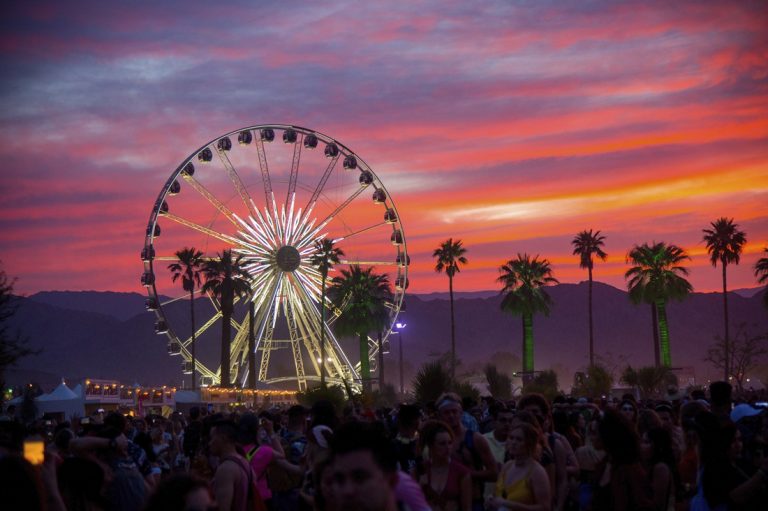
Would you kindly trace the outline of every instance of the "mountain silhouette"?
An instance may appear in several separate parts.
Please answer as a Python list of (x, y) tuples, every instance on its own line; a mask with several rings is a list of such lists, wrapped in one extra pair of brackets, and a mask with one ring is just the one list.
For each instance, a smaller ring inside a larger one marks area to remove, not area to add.
[[(33, 374), (38, 380), (48, 375), (51, 384), (61, 379), (108, 378), (130, 383), (181, 385), (181, 358), (167, 355), (165, 336), (154, 333), (154, 314), (144, 311), (144, 296), (134, 293), (56, 291), (38, 293), (27, 298), (18, 298), (18, 310), (10, 321), (10, 327), (28, 338), (31, 347), (41, 349), (41, 354), (23, 358), (8, 376), (8, 383), (22, 383)], [(488, 363), (500, 363), (520, 356), (522, 345), (522, 322), (520, 318), (501, 311), (499, 294), (488, 291), (468, 295), (456, 293), (456, 343), (460, 370), (477, 369)], [(561, 284), (547, 288), (553, 302), (550, 316), (534, 316), (535, 358), (536, 369), (556, 368), (561, 376), (561, 386), (569, 387), (572, 373), (585, 367), (588, 361), (587, 282), (576, 284)], [(595, 281), (594, 303), (595, 350), (598, 358), (619, 369), (628, 363), (637, 366), (653, 364), (651, 312), (649, 305), (632, 305), (625, 291)], [(700, 383), (720, 373), (703, 360), (706, 350), (723, 331), (721, 293), (694, 293), (682, 302), (669, 302), (668, 311), (673, 367), (691, 368)], [(407, 295), (407, 309), (398, 320), (408, 323), (403, 335), (407, 383), (422, 363), (450, 350), (449, 301), (432, 293), (427, 296)], [(757, 335), (768, 331), (768, 313), (762, 303), (764, 290), (749, 298), (729, 292), (729, 309), (732, 325), (746, 323), (750, 334)], [(189, 336), (189, 301), (180, 300), (166, 306), (166, 314), (174, 330), (181, 336)], [(218, 353), (219, 328), (217, 323), (200, 338), (197, 355), (206, 363), (215, 366)], [(391, 336), (391, 349), (385, 364), (388, 382), (397, 382), (397, 336)], [(206, 299), (197, 299), (195, 305), (199, 323), (211, 317), (213, 309)], [(352, 359), (356, 358), (355, 342), (342, 342)], [(499, 367), (506, 372), (520, 367)]]

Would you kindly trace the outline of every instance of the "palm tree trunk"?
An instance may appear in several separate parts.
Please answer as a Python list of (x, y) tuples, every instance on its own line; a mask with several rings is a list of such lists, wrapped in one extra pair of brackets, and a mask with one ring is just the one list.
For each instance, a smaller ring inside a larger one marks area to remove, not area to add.
[(379, 365), (379, 391), (383, 390), (384, 384), (384, 361), (383, 342), (383, 338), (382, 333), (380, 330), (378, 333), (378, 343)]
[(652, 317), (652, 330), (653, 336), (654, 358), (654, 365), (658, 368), (661, 364), (660, 354), (659, 347), (660, 344), (659, 339), (658, 326), (657, 309), (655, 303), (651, 303)]
[(721, 260), (722, 264), (723, 296), (725, 331), (725, 348), (724, 353), (725, 357), (724, 372), (724, 381), (728, 382), (731, 374), (730, 361), (730, 350), (729, 327), (729, 318), (728, 309), (727, 290), (726, 271), (727, 263), (723, 260)]
[(323, 272), (322, 276), (321, 291), (320, 316), (320, 351), (321, 355), (320, 372), (320, 383), (322, 388), (325, 388), (326, 384), (326, 358), (325, 335), (325, 298), (327, 274)]
[(660, 341), (661, 361), (664, 366), (669, 367), (671, 366), (671, 360), (670, 345), (669, 332), (666, 312), (665, 303), (663, 300), (658, 300), (656, 303), (658, 318), (658, 328)]
[(455, 332), (454, 302), (453, 288), (452, 283), (452, 275), (449, 275), (449, 286), (450, 304), (451, 326), (451, 381), (455, 383), (456, 361)]
[(256, 388), (257, 375), (255, 345), (255, 327), (254, 323), (255, 319), (255, 304), (252, 300), (249, 305), (249, 352), (248, 356), (249, 378), (249, 387), (255, 391)]
[(361, 376), (363, 387), (366, 392), (370, 392), (370, 372), (369, 355), (367, 334), (360, 334), (359, 339), (361, 374)]
[(190, 305), (192, 330), (191, 343), (190, 347), (192, 362), (192, 373), (191, 380), (192, 378), (191, 386), (193, 393), (196, 389), (196, 328), (195, 324), (194, 303), (194, 291), (193, 288), (190, 292)]
[(220, 387), (229, 387), (231, 383), (230, 378), (230, 340), (231, 336), (230, 313), (222, 311), (222, 327), (221, 348), (220, 352), (221, 364), (220, 374), (221, 376)]
[(589, 328), (589, 362), (590, 366), (594, 366), (594, 348), (593, 325), (593, 312), (592, 308), (593, 286), (592, 268), (590, 266), (588, 269), (589, 284), (588, 287), (588, 306)]
[(528, 380), (532, 379), (534, 368), (534, 351), (533, 328), (533, 318), (532, 314), (523, 314), (522, 318), (523, 324), (523, 367), (524, 375), (527, 376)]

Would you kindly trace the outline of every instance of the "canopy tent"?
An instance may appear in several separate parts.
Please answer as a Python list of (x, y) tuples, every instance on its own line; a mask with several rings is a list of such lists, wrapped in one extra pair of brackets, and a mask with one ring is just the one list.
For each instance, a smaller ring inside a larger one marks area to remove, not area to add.
[(47, 413), (62, 413), (66, 419), (70, 419), (74, 416), (78, 416), (82, 417), (84, 414), (84, 404), (83, 399), (63, 382), (58, 387), (51, 392), (40, 396), (35, 399), (35, 403), (39, 414), (43, 415)]

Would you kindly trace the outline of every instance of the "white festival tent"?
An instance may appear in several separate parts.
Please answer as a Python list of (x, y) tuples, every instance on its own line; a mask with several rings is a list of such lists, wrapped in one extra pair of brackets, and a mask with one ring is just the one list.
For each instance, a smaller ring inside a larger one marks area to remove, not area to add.
[[(84, 417), (84, 401), (80, 393), (77, 393), (71, 389), (62, 381), (60, 385), (50, 393), (39, 396), (34, 400), (37, 408), (37, 415), (39, 417), (47, 413), (57, 414), (62, 413), (65, 419), (70, 420), (73, 416)], [(8, 403), (18, 405), (22, 402), (22, 397), (18, 397)]]

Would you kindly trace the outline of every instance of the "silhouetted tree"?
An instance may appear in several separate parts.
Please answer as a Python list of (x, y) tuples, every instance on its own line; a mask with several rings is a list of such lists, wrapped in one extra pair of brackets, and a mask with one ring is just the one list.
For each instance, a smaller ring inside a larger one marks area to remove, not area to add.
[(738, 264), (743, 247), (746, 243), (746, 233), (738, 229), (738, 224), (734, 224), (732, 219), (722, 217), (710, 223), (711, 229), (703, 229), (704, 234), (703, 239), (706, 244), (711, 264), (716, 267), (718, 262), (721, 262), (722, 272), (725, 335), (724, 339), (725, 355), (724, 377), (726, 382), (731, 374), (729, 365), (730, 358), (728, 353), (729, 345), (729, 320), (727, 290), (727, 264)]
[(314, 242), (314, 253), (310, 256), (309, 263), (319, 271), (321, 276), (320, 326), (320, 339), (321, 361), (320, 368), (321, 386), (325, 386), (326, 382), (326, 357), (325, 334), (326, 290), (328, 274), (335, 264), (339, 263), (341, 258), (344, 254), (343, 250), (334, 246), (333, 240), (326, 238)]
[[(756, 335), (749, 332), (746, 323), (740, 323), (737, 327), (735, 334), (727, 346), (724, 338), (719, 335), (715, 336), (715, 342), (708, 350), (704, 360), (710, 362), (716, 369), (723, 369), (727, 365), (730, 369), (733, 380), (739, 392), (743, 391), (745, 381), (749, 373), (759, 365), (761, 358), (768, 353), (768, 334)], [(725, 356), (730, 357), (727, 361)]]
[(574, 247), (573, 254), (580, 256), (580, 267), (588, 269), (588, 311), (589, 333), (589, 364), (594, 366), (594, 343), (592, 298), (593, 294), (593, 278), (594, 256), (604, 261), (608, 255), (601, 249), (604, 244), (605, 237), (601, 235), (599, 230), (593, 234), (592, 229), (579, 232), (571, 242)]
[(183, 290), (189, 293), (190, 303), (191, 329), (191, 335), (190, 352), (192, 360), (192, 391), (196, 390), (196, 332), (194, 298), (194, 291), (200, 287), (203, 262), (203, 253), (195, 248), (185, 248), (174, 253), (178, 261), (168, 265), (168, 269), (172, 272), (172, 283), (181, 280)]
[(363, 269), (358, 265), (353, 265), (347, 270), (341, 270), (341, 274), (332, 280), (332, 285), (328, 292), (331, 299), (340, 310), (341, 314), (334, 323), (334, 330), (340, 336), (359, 336), (361, 376), (364, 389), (370, 393), (370, 366), (368, 344), (368, 333), (373, 332), (378, 332), (383, 329), (383, 311), (386, 307), (387, 303), (391, 303), (393, 295), (387, 274), (375, 274), (372, 268)]
[[(28, 340), (18, 332), (12, 333), (9, 328), (8, 323), (10, 319), (16, 312), (16, 299), (13, 295), (13, 287), (14, 281), (9, 279), (4, 270), (0, 269), (0, 388), (5, 388), (5, 373), (6, 369), (15, 365), (18, 360), (26, 356), (39, 354), (40, 350), (31, 349), (28, 345)], [(4, 393), (0, 391), (0, 404), (2, 404), (2, 400)]]
[(250, 285), (250, 277), (244, 266), (242, 255), (233, 256), (231, 250), (224, 250), (217, 258), (205, 261), (203, 269), (205, 276), (205, 282), (202, 287), (202, 292), (210, 292), (218, 299), (222, 316), (221, 354), (220, 385), (227, 388), (232, 384), (230, 375), (231, 361), (231, 320), (234, 309), (235, 298), (245, 296), (249, 293)]
[(452, 380), (455, 380), (456, 366), (455, 327), (453, 284), (453, 279), (456, 273), (460, 272), (460, 265), (466, 265), (468, 261), (464, 254), (468, 251), (462, 245), (462, 241), (450, 238), (445, 241), (433, 252), (433, 256), (437, 261), (435, 267), (435, 271), (439, 273), (444, 270), (449, 279), (450, 316), (451, 318), (451, 365), (450, 370)]
[[(635, 303), (649, 303), (657, 316), (659, 341), (654, 340), (654, 353), (660, 353), (660, 359), (656, 355), (656, 365), (671, 366), (670, 340), (668, 323), (666, 313), (666, 304), (671, 299), (683, 300), (693, 289), (691, 285), (683, 276), (688, 276), (688, 269), (679, 265), (685, 260), (690, 258), (683, 249), (675, 245), (660, 243), (637, 245), (629, 252), (627, 258), (630, 263), (635, 265), (625, 273), (630, 299)], [(654, 324), (654, 333), (657, 328)]]
[(518, 254), (516, 259), (511, 259), (499, 268), (500, 274), (497, 281), (501, 283), (503, 298), (501, 302), (501, 310), (522, 316), (523, 328), (523, 346), (522, 350), (524, 383), (534, 371), (534, 353), (533, 316), (538, 312), (548, 315), (550, 311), (551, 299), (544, 289), (545, 286), (559, 283), (553, 276), (549, 261), (545, 259), (539, 260), (538, 255), (532, 258), (527, 254)]
[(754, 269), (754, 273), (757, 278), (758, 276), (758, 283), (762, 284), (766, 284), (766, 288), (763, 297), (764, 304), (768, 309), (768, 247), (763, 249), (764, 252), (767, 256), (759, 259), (756, 263)]

